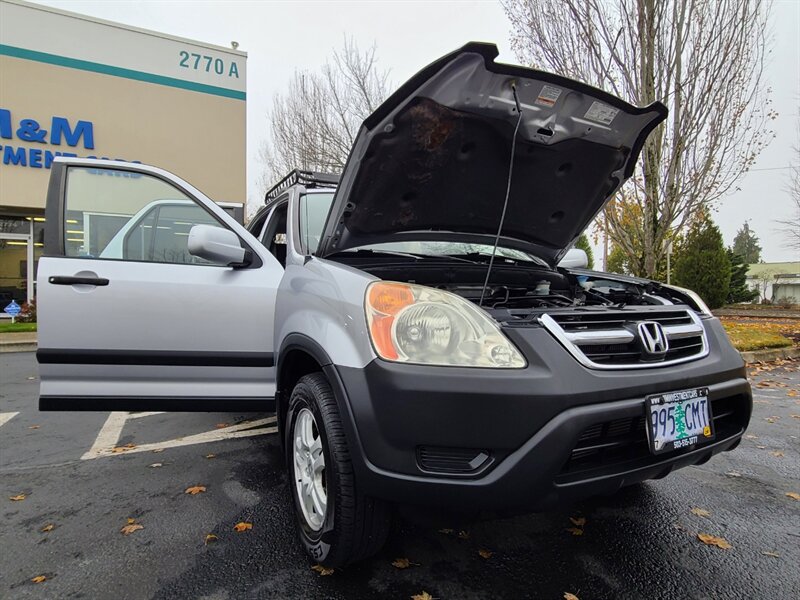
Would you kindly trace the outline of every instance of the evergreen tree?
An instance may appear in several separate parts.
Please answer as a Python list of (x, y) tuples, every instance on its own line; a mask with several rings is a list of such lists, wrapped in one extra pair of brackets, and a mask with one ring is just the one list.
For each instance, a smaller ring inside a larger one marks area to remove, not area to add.
[(587, 235), (586, 233), (582, 233), (573, 247), (584, 250), (586, 252), (588, 259), (588, 269), (594, 269), (594, 264), (593, 251)]
[(744, 302), (752, 302), (758, 295), (758, 291), (750, 289), (747, 284), (746, 279), (748, 269), (748, 265), (744, 263), (741, 255), (735, 253), (732, 249), (727, 249), (728, 258), (731, 264), (731, 276), (727, 301), (730, 304)]
[(760, 262), (762, 248), (759, 244), (759, 240), (756, 234), (749, 228), (749, 224), (745, 222), (742, 227), (737, 233), (734, 239), (732, 248), (733, 252), (741, 256), (744, 263), (748, 265)]
[(691, 289), (700, 295), (710, 308), (717, 308), (723, 305), (728, 297), (731, 274), (731, 265), (718, 228), (707, 215), (705, 219), (698, 219), (692, 226), (676, 258), (674, 268), (674, 280), (677, 285)]

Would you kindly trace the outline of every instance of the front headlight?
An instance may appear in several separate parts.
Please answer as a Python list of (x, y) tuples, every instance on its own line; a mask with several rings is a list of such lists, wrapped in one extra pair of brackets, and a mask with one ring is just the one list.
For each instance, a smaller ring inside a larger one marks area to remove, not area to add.
[(454, 294), (432, 288), (412, 284), (378, 281), (369, 285), (366, 293), (365, 308), (372, 343), (378, 355), (385, 360), (421, 364), (499, 368), (524, 368), (527, 361), (503, 334), (497, 324), (474, 304)]

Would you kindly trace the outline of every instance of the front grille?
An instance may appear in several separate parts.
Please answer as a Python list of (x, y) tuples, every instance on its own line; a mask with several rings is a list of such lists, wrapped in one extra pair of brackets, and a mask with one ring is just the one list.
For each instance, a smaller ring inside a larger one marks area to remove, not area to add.
[[(587, 367), (603, 369), (644, 368), (661, 366), (694, 360), (707, 355), (708, 351), (704, 328), (699, 318), (691, 311), (679, 308), (669, 311), (660, 307), (656, 310), (635, 310), (566, 312), (548, 313), (539, 318), (540, 323), (565, 346), (568, 351)], [(668, 350), (652, 355), (647, 350), (637, 328), (638, 324), (643, 322), (655, 322), (660, 326), (668, 343)]]
[(488, 451), (465, 448), (452, 448), (428, 446), (418, 446), (417, 451), (417, 461), (420, 468), (425, 471), (448, 474), (475, 474), (490, 462), (490, 455)]
[[(650, 453), (647, 437), (645, 415), (633, 416), (597, 423), (586, 428), (579, 437), (569, 457), (556, 478), (556, 483), (566, 483), (604, 475), (611, 475), (628, 470), (657, 463), (685, 451), (681, 450), (655, 455)], [(716, 442), (741, 433), (745, 427), (744, 419), (747, 415), (746, 400), (745, 396), (731, 396), (710, 401)]]

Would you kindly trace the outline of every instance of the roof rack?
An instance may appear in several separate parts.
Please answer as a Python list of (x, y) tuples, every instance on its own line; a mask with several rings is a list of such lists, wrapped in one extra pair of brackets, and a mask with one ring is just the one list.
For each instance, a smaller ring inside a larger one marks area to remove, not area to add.
[(265, 199), (265, 203), (275, 199), (279, 194), (293, 185), (300, 184), (306, 187), (336, 187), (339, 182), (340, 176), (336, 174), (325, 173), (295, 169), (266, 192)]

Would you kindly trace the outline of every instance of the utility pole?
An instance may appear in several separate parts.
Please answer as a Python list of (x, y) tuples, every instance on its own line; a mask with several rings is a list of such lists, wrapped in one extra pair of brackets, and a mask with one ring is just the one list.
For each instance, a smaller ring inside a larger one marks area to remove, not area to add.
[(669, 286), (671, 277), (671, 262), (672, 244), (672, 240), (667, 240), (665, 244), (666, 246), (667, 268), (666, 278), (666, 282)]

